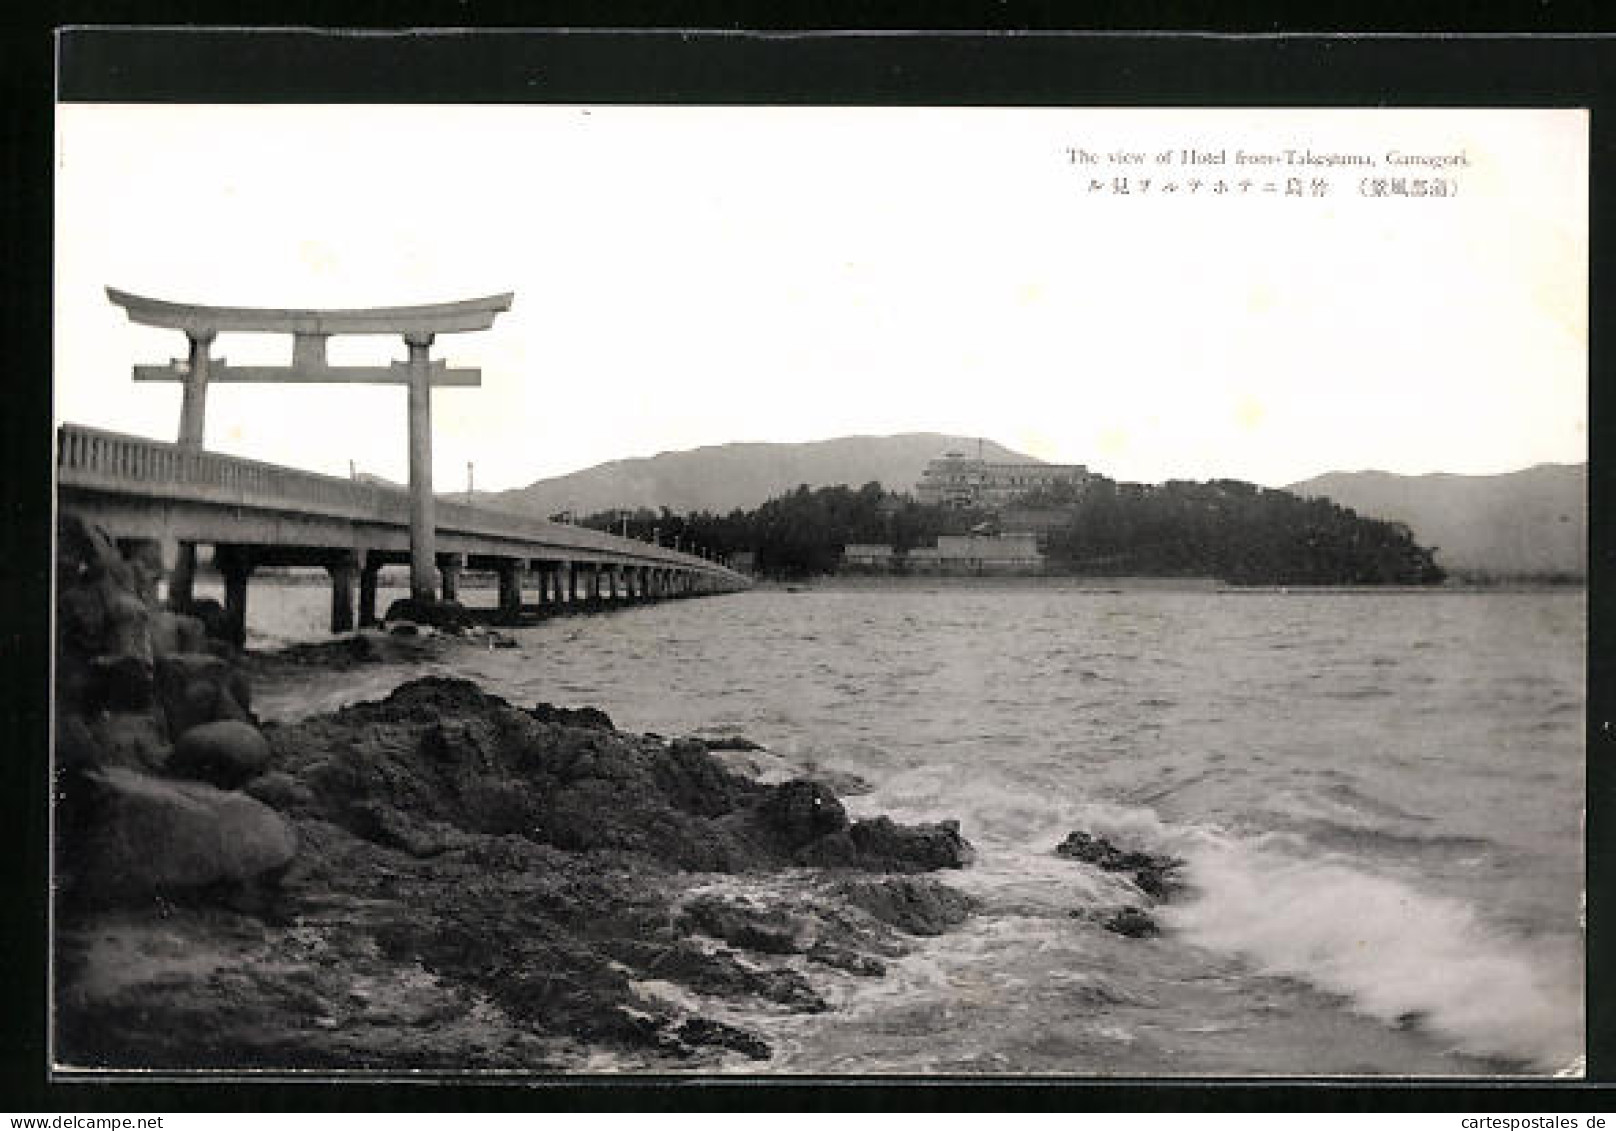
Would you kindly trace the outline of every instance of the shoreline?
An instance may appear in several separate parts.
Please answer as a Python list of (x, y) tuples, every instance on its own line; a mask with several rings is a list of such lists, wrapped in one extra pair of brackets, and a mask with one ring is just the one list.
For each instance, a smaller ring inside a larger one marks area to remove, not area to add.
[[(189, 1071), (545, 1072), (597, 1070), (603, 1057), (641, 1071), (703, 1071), (772, 1060), (775, 1049), (745, 1022), (761, 1012), (826, 1013), (841, 981), (882, 978), (889, 963), (974, 915), (976, 901), (936, 877), (969, 866), (976, 854), (955, 820), (902, 825), (885, 816), (851, 817), (839, 798), (865, 785), (849, 775), (815, 776), (737, 735), (666, 737), (622, 731), (597, 707), (518, 706), (466, 679), (409, 670), (498, 634), (366, 633), (249, 656), (209, 632), (204, 620), (160, 606), (155, 586), (101, 530), (72, 515), (61, 517), (57, 716), (53, 1063), (69, 1074)], [(312, 674), (375, 662), (404, 666), (386, 695), (292, 721), (264, 720), (253, 711), (253, 675), (274, 669)]]
[[(755, 769), (772, 756), (739, 736), (665, 738), (619, 731), (598, 708), (517, 707), (461, 678), (409, 678), (383, 697), (296, 722), (263, 726), (273, 756), (241, 791), (293, 829), (298, 851), (285, 866), (238, 884), (69, 885), (57, 926), (63, 959), (58, 1061), (75, 1070), (307, 1069), (581, 1071), (605, 1056), (627, 1071), (708, 1071), (773, 1057), (767, 1041), (728, 1017), (737, 1007), (811, 1014), (829, 1011), (835, 982), (884, 977), (888, 963), (974, 914), (974, 901), (934, 876), (969, 864), (974, 853), (954, 822), (901, 826), (884, 817), (850, 819), (830, 785), (799, 775), (769, 785)], [(110, 866), (106, 852), (93, 852), (71, 870)], [(765, 879), (765, 900), (746, 889)]]
[(751, 592), (790, 592), (841, 591), (1017, 589), (1065, 591), (1083, 594), (1112, 594), (1144, 592), (1221, 595), (1289, 595), (1300, 596), (1329, 594), (1464, 595), (1502, 593), (1587, 593), (1587, 582), (1554, 582), (1444, 583), (1436, 585), (1320, 585), (1291, 584), (1236, 585), (1209, 578), (1163, 578), (1144, 576), (1089, 577), (1060, 575), (929, 575), (887, 576), (830, 575), (797, 581), (758, 580)]

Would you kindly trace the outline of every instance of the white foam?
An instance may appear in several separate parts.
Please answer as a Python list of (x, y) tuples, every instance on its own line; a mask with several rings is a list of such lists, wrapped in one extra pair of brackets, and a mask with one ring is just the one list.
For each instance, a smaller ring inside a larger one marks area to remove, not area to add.
[(1202, 836), (1188, 854), (1187, 874), (1195, 896), (1182, 906), (1163, 909), (1162, 921), (1195, 945), (1245, 956), (1264, 972), (1296, 978), (1348, 999), (1352, 1008), (1391, 1024), (1411, 1016), (1467, 1053), (1519, 1060), (1552, 1071), (1582, 1053), (1582, 1004), (1575, 971), (1564, 971), (1558, 982), (1529, 942), (1487, 924), (1472, 906), (1457, 899), (1425, 893), (1398, 879), (1375, 875), (1335, 857), (1303, 858), (1234, 839)]

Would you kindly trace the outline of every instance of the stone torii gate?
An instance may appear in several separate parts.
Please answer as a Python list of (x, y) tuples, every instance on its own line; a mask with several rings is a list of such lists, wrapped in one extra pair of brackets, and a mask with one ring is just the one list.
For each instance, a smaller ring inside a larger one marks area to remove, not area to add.
[[(220, 307), (166, 302), (107, 288), (107, 296), (137, 324), (184, 331), (189, 340), (189, 356), (166, 365), (136, 365), (133, 374), (135, 381), (178, 381), (184, 386), (178, 442), (181, 447), (200, 451), (203, 447), (206, 389), (213, 382), (407, 384), (408, 390), (411, 592), (415, 599), (432, 600), (436, 581), (434, 500), (432, 482), (430, 389), (434, 386), (480, 386), (479, 369), (453, 368), (429, 356), (435, 334), (487, 330), (499, 313), (509, 310), (514, 296), (509, 293), (449, 303), (402, 307), (337, 310), (306, 310)], [(233, 366), (209, 353), (217, 333), (289, 333), (294, 341), (290, 366)], [(335, 334), (372, 335), (400, 333), (408, 347), (408, 361), (382, 366), (331, 366), (326, 360), (326, 339)], [(170, 584), (171, 599), (190, 601), (195, 567), (195, 546), (181, 546)]]

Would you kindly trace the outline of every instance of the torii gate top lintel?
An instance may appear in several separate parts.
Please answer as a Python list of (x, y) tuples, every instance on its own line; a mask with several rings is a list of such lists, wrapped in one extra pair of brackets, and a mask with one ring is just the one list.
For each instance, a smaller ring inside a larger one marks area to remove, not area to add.
[[(181, 447), (199, 451), (203, 446), (206, 391), (211, 382), (400, 384), (409, 387), (408, 424), (411, 507), (411, 591), (416, 598), (431, 600), (436, 569), (431, 457), (430, 390), (435, 385), (479, 386), (479, 369), (453, 369), (429, 357), (434, 334), (490, 329), (497, 315), (511, 308), (513, 293), (441, 304), (350, 310), (302, 310), (226, 307), (176, 303), (139, 296), (107, 287), (109, 301), (125, 309), (131, 322), (185, 332), (190, 340), (190, 356), (165, 366), (135, 366), (133, 376), (136, 381), (175, 381), (184, 387), (178, 440)], [(218, 332), (279, 333), (293, 336), (293, 355), (289, 366), (233, 366), (210, 355), (210, 346)], [(337, 335), (401, 334), (408, 348), (408, 361), (378, 366), (331, 366), (326, 359), (326, 338)], [(190, 565), (186, 565), (183, 591), (188, 592)]]
[(378, 308), (309, 310), (214, 306), (171, 302), (132, 294), (110, 287), (105, 288), (110, 302), (125, 309), (132, 323), (179, 330), (198, 336), (212, 332), (263, 332), (313, 335), (443, 333), (489, 330), (498, 314), (511, 309), (513, 292), (447, 303)]

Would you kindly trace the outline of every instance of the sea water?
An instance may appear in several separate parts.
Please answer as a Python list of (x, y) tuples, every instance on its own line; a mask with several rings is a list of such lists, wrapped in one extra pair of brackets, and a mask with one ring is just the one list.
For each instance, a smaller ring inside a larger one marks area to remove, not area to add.
[[(836, 1009), (828, 1014), (730, 1013), (776, 1046), (769, 1071), (1124, 1075), (1538, 1074), (1562, 1070), (1583, 1052), (1584, 593), (1580, 592), (1261, 592), (1099, 588), (1078, 584), (766, 590), (561, 619), (516, 632), (518, 650), (457, 649), (439, 664), (298, 674), (260, 689), (255, 704), (267, 717), (294, 717), (381, 693), (423, 671), (463, 675), (514, 701), (601, 706), (624, 730), (744, 733), (791, 765), (854, 772), (874, 788), (847, 800), (851, 812), (918, 821), (955, 817), (978, 852), (974, 866), (945, 878), (979, 900), (979, 914), (868, 980), (814, 969)], [(1184, 860), (1188, 890), (1155, 909), (1163, 935), (1133, 940), (1103, 929), (1107, 913), (1142, 898), (1124, 882), (1052, 852), (1074, 828)], [(254, 585), (250, 644), (319, 637), (326, 597), (322, 589)]]

